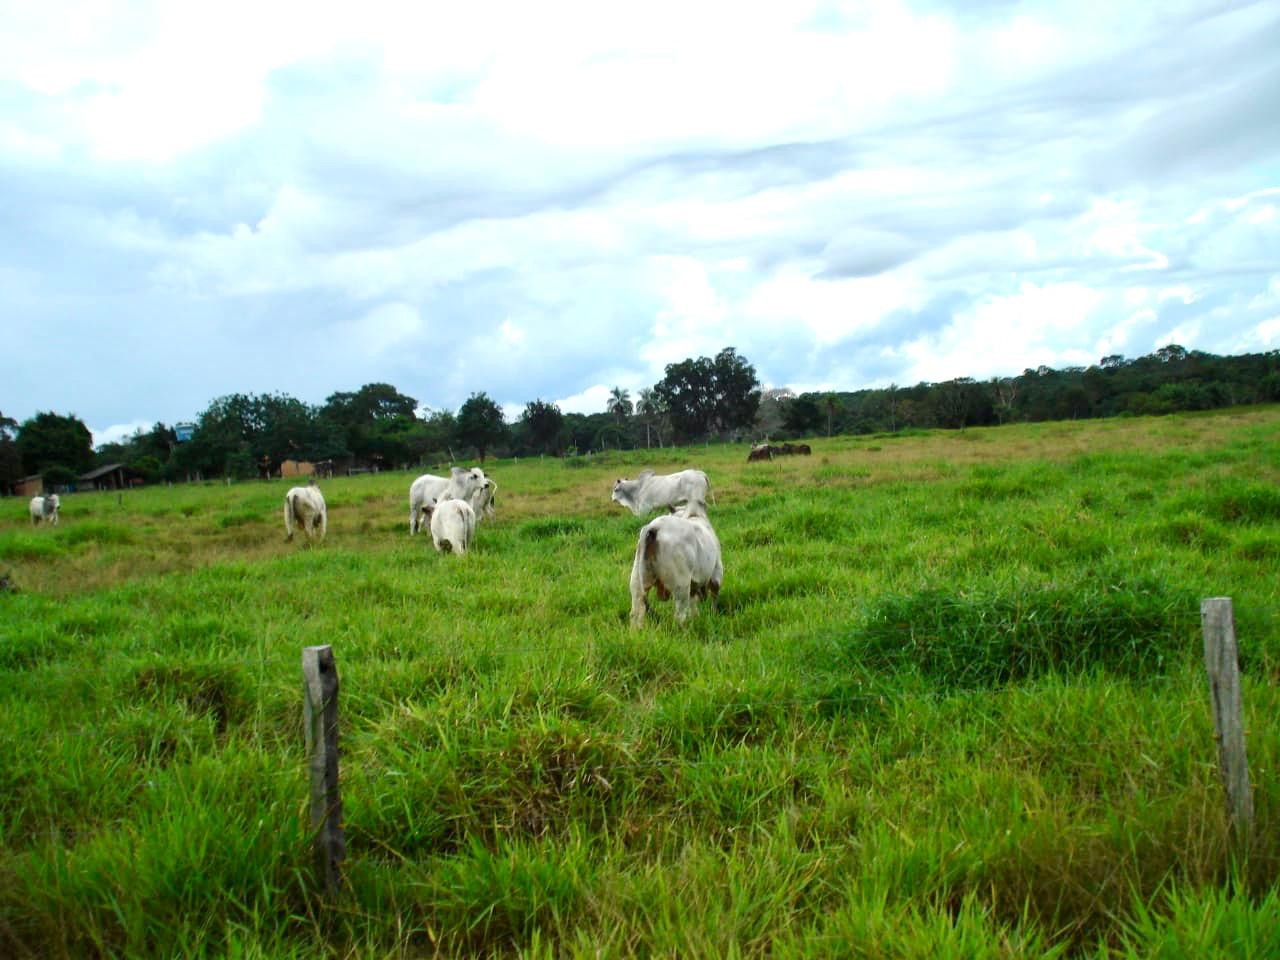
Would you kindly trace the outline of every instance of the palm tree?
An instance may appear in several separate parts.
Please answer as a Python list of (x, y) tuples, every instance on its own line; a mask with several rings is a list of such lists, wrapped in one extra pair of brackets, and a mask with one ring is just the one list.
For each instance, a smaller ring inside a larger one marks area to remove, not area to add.
[(632, 412), (633, 406), (629, 396), (629, 391), (623, 388), (615, 386), (610, 393), (610, 398), (607, 405), (607, 412), (614, 416), (621, 426)]
[(638, 400), (635, 406), (635, 412), (641, 416), (644, 422), (646, 430), (646, 448), (651, 447), (650, 436), (650, 428), (652, 419), (658, 412), (658, 404), (653, 392), (652, 388), (641, 388), (638, 392)]
[(835, 393), (827, 393), (825, 396), (825, 402), (827, 413), (827, 434), (829, 438), (832, 434), (832, 425), (833, 415), (838, 402)]

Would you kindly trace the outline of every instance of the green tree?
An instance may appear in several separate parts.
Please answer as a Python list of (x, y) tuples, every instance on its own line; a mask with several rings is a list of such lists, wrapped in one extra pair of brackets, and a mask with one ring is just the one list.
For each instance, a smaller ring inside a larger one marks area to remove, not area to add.
[(507, 429), (501, 408), (483, 392), (471, 394), (458, 411), (457, 420), (457, 436), (460, 446), (471, 446), (475, 448), (482, 465), (489, 450), (506, 437)]
[(7, 491), (10, 485), (23, 477), (22, 459), (14, 438), (14, 433), (18, 425), (17, 421), (0, 413), (0, 493)]
[(823, 416), (815, 394), (803, 393), (786, 403), (783, 410), (782, 423), (787, 432), (797, 435), (803, 435), (817, 430)]
[(27, 474), (43, 473), (51, 467), (57, 466), (76, 474), (89, 470), (93, 464), (92, 434), (84, 423), (73, 415), (66, 416), (48, 412), (42, 412), (23, 422), (17, 434), (16, 443), (23, 467)]
[(660, 404), (652, 388), (641, 388), (638, 392), (638, 399), (636, 404), (635, 411), (641, 418), (645, 426), (646, 448), (651, 447), (651, 435), (652, 425), (661, 412)]
[(559, 455), (563, 448), (564, 416), (557, 405), (537, 399), (528, 403), (521, 415), (520, 422), (531, 448), (539, 452)]
[(329, 396), (320, 412), (321, 416), (340, 427), (343, 432), (345, 447), (360, 460), (383, 465), (405, 464), (421, 450), (424, 434), (421, 421), (416, 417), (417, 401), (385, 383), (364, 384), (357, 392), (338, 392)]
[(610, 397), (607, 404), (607, 412), (612, 415), (620, 428), (633, 412), (633, 405), (627, 390), (616, 386), (610, 392)]
[(654, 394), (667, 410), (673, 429), (679, 439), (687, 440), (705, 437), (711, 430), (715, 414), (714, 366), (708, 357), (694, 358), (666, 365), (664, 379), (654, 386)]
[(762, 396), (759, 382), (754, 367), (732, 347), (726, 347), (712, 360), (712, 376), (715, 424), (721, 434), (728, 434), (750, 429), (755, 420)]

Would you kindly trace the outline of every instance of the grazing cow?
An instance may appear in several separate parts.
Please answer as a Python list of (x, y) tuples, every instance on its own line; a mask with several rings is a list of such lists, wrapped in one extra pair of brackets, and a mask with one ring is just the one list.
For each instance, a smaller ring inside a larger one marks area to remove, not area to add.
[(670, 475), (656, 476), (652, 470), (644, 470), (634, 479), (617, 479), (613, 487), (612, 500), (626, 507), (636, 516), (642, 516), (659, 507), (667, 507), (670, 511), (680, 504), (695, 501), (706, 502), (709, 495), (714, 500), (707, 475), (701, 470), (687, 469)]
[(295, 525), (301, 528), (306, 534), (309, 542), (316, 538), (323, 541), (327, 530), (327, 510), (325, 501), (318, 487), (313, 485), (290, 488), (285, 498), (284, 516), (286, 532), (286, 542), (292, 541), (295, 531)]
[(432, 500), (425, 509), (428, 517), (434, 547), (438, 552), (464, 554), (468, 551), (474, 538), (477, 521), (475, 511), (466, 500), (450, 499), (440, 501)]
[(43, 522), (54, 526), (58, 525), (60, 501), (57, 494), (33, 497), (29, 504), (29, 511), (33, 525), (38, 525)]
[(424, 528), (429, 517), (426, 506), (433, 500), (440, 501), (451, 499), (471, 501), (476, 492), (483, 487), (487, 480), (482, 469), (477, 467), (469, 470), (453, 466), (450, 476), (446, 478), (425, 473), (413, 481), (410, 490), (410, 534), (414, 535)]
[(774, 448), (766, 443), (753, 446), (749, 452), (748, 457), (748, 462), (772, 460)]
[(648, 606), (646, 594), (652, 586), (660, 599), (673, 598), (676, 620), (683, 624), (696, 609), (697, 599), (708, 595), (717, 596), (724, 578), (720, 545), (706, 515), (705, 502), (691, 499), (685, 506), (671, 514), (660, 516), (649, 522), (640, 531), (630, 579), (632, 628), (641, 628)]

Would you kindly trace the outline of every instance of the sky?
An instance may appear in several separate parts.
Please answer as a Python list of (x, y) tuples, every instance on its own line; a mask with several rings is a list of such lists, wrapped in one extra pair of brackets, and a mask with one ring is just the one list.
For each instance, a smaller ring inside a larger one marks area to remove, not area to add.
[(430, 410), (453, 409), (483, 390), (513, 418), (534, 398), (586, 413), (603, 411), (612, 386), (635, 392), (662, 379), (665, 365), (734, 346), (768, 388), (851, 390), (1091, 364), (1110, 354), (1139, 357), (1170, 343), (1222, 355), (1280, 349), (1280, 4), (1184, 0), (880, 2), (467, 2), (0, 2), (0, 412), (21, 421), (45, 410), (81, 417), (101, 444), (155, 423), (193, 420), (217, 396), (281, 391), (312, 404), (370, 382), (389, 382)]

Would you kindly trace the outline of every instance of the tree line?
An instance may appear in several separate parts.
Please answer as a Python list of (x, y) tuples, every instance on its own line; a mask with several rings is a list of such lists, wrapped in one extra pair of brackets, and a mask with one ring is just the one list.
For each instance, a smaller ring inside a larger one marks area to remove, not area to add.
[(628, 390), (614, 386), (603, 411), (591, 414), (568, 413), (540, 398), (529, 401), (514, 422), (508, 424), (500, 407), (484, 392), (472, 393), (457, 411), (422, 409), (417, 400), (384, 383), (367, 384), (353, 392), (335, 392), (318, 406), (281, 394), (233, 394), (215, 399), (197, 417), (191, 439), (179, 443), (175, 428), (161, 422), (120, 442), (93, 447), (90, 431), (78, 418), (44, 411), (21, 424), (0, 414), (0, 491), (22, 476), (41, 474), (50, 485), (66, 484), (97, 465), (120, 463), (146, 482), (220, 476), (239, 478), (276, 475), (285, 460), (328, 461), (375, 470), (492, 456), (566, 455), (717, 440), (797, 439), (808, 436), (894, 432), (910, 428), (958, 428), (1014, 422), (1164, 413), (1280, 401), (1280, 351), (1220, 357), (1170, 344), (1135, 360), (1113, 354), (1088, 367), (1026, 369), (1018, 376), (976, 380), (971, 378), (853, 391), (792, 393), (785, 389), (762, 391), (753, 365), (730, 346), (713, 357), (690, 358), (667, 366), (662, 380), (632, 397)]
[(1007, 423), (1138, 415), (1156, 415), (1280, 401), (1280, 350), (1223, 357), (1171, 344), (1136, 359), (1110, 354), (1091, 367), (1027, 368), (1020, 375), (979, 380), (967, 378), (847, 392), (792, 393), (769, 390), (761, 403), (760, 426), (778, 437), (895, 432), (908, 428), (954, 429)]
[(42, 412), (21, 424), (0, 415), (0, 491), (24, 476), (40, 474), (53, 486), (68, 484), (95, 466), (119, 463), (145, 482), (227, 476), (237, 479), (277, 475), (286, 460), (332, 463), (368, 469), (399, 469), (410, 465), (497, 456), (562, 455), (636, 446), (642, 433), (648, 445), (735, 438), (750, 433), (760, 398), (759, 383), (752, 365), (728, 346), (713, 358), (701, 357), (667, 365), (665, 377), (632, 403), (628, 391), (615, 387), (605, 411), (588, 415), (562, 412), (555, 402), (530, 400), (514, 423), (507, 423), (501, 407), (484, 392), (472, 393), (457, 411), (422, 409), (414, 398), (385, 383), (370, 383), (353, 392), (335, 392), (317, 406), (284, 394), (232, 394), (214, 399), (196, 418), (190, 438), (180, 441), (176, 427), (161, 422), (122, 441), (92, 446), (91, 432), (76, 416)]

